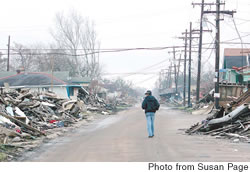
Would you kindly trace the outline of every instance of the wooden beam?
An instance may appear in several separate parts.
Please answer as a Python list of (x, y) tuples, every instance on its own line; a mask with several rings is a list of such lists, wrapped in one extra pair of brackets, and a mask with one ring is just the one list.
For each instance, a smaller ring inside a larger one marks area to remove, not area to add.
[(7, 115), (2, 112), (0, 112), (0, 115), (5, 117), (6, 118), (7, 118), (19, 124), (20, 125), (21, 125), (26, 128), (32, 131), (37, 132), (42, 135), (46, 135), (46, 134), (37, 129), (36, 129), (32, 127), (17, 119), (11, 116)]

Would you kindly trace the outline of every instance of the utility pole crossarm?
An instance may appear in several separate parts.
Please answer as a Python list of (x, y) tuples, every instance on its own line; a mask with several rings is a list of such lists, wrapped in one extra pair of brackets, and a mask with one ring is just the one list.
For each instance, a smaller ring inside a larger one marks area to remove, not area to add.
[[(204, 30), (204, 29), (201, 31), (206, 32), (212, 32), (212, 30)], [(200, 30), (193, 30), (193, 32), (200, 32)]]
[[(236, 11), (232, 10), (233, 11), (225, 10), (223, 11), (219, 11), (220, 14), (225, 14), (233, 16), (234, 13), (236, 13)], [(218, 12), (216, 11), (204, 11), (204, 14), (215, 14)]]
[[(192, 3), (193, 6), (195, 6), (199, 5), (200, 6), (204, 4), (204, 6), (209, 6), (216, 5), (216, 3)], [(226, 3), (221, 3), (222, 5)]]
[[(199, 39), (201, 37), (188, 37), (187, 39)], [(177, 37), (180, 39), (186, 39), (185, 37)], [(188, 34), (189, 34), (189, 33), (188, 32)], [(192, 32), (192, 34), (193, 34), (193, 33)]]

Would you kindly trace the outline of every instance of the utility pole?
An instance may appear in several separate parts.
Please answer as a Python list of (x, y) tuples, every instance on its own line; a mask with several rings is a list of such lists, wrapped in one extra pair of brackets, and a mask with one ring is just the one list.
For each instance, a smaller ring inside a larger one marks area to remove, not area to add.
[(159, 92), (161, 92), (162, 86), (162, 71), (163, 73), (162, 69), (159, 73)]
[(7, 63), (7, 71), (9, 71), (9, 67), (10, 57), (10, 35), (8, 38), (8, 46), (7, 44), (8, 48), (8, 52)]
[(186, 104), (186, 67), (187, 53), (187, 30), (186, 28), (185, 35), (185, 44), (184, 59), (184, 82), (183, 97), (184, 98), (183, 105), (185, 108)]
[(219, 100), (220, 96), (219, 89), (219, 68), (220, 52), (220, 0), (216, 0), (217, 5), (216, 6), (216, 39), (215, 43), (216, 51), (215, 70), (215, 76), (216, 80), (215, 85), (215, 91), (214, 95), (215, 101), (215, 105), (216, 109), (219, 109)]
[(200, 27), (200, 34), (199, 43), (198, 58), (198, 66), (197, 81), (196, 97), (196, 102), (199, 102), (200, 92), (200, 83), (201, 67), (201, 63), (202, 47), (202, 40), (203, 34), (202, 36), (203, 32), (203, 24), (202, 24), (204, 9), (204, 0), (202, 0), (201, 9)]
[(169, 88), (171, 88), (172, 82), (172, 75), (171, 77), (172, 73), (172, 62), (171, 62), (169, 70)]
[(178, 81), (177, 68), (178, 66), (179, 68), (180, 64), (177, 66), (176, 61), (176, 52), (182, 52), (179, 50), (174, 49), (177, 47), (173, 47), (173, 51), (169, 51), (169, 53), (173, 53), (173, 60), (174, 66), (172, 66), (172, 61), (171, 63), (171, 67), (174, 67), (174, 76), (175, 82), (174, 80), (175, 84), (175, 90), (177, 94), (178, 91)]
[(215, 55), (216, 55), (215, 66), (215, 80), (214, 78), (215, 84), (215, 94), (214, 92), (215, 105), (216, 109), (219, 109), (219, 101), (220, 97), (219, 88), (219, 70), (220, 52), (220, 20), (220, 16), (221, 12), (223, 14), (233, 15), (236, 11), (221, 11), (220, 8), (221, 5), (225, 5), (225, 3), (221, 3), (220, 0), (216, 0), (216, 11), (204, 11), (204, 14), (210, 14), (208, 13), (216, 14), (216, 35), (215, 46), (216, 50)]
[[(161, 72), (161, 77), (162, 79), (160, 80), (166, 81), (168, 81), (164, 83), (166, 84), (162, 84), (161, 88), (163, 89), (168, 88), (169, 88), (169, 81), (170, 75), (168, 74), (170, 74), (169, 70), (170, 72), (170, 67), (167, 69), (162, 69)], [(166, 71), (166, 72), (163, 71), (167, 70)]]
[(190, 26), (189, 39), (189, 73), (188, 88), (188, 107), (191, 107), (191, 57), (192, 53), (191, 55), (192, 49), (192, 22), (190, 22)]
[[(184, 82), (183, 97), (184, 99), (183, 104), (185, 107), (186, 103), (186, 72), (187, 68), (186, 70), (187, 63), (186, 65), (187, 59), (187, 52), (189, 51), (189, 60), (188, 58), (189, 64), (189, 73), (188, 71), (189, 75), (188, 88), (188, 107), (190, 107), (191, 97), (191, 63), (192, 59), (191, 56), (191, 52), (195, 52), (193, 51), (192, 50), (192, 39), (198, 38), (200, 37), (194, 37), (192, 36), (195, 31), (198, 31), (196, 30), (192, 30), (192, 24), (190, 21), (190, 31), (188, 32), (186, 28), (186, 31), (181, 34), (185, 34), (185, 37), (177, 37), (180, 39), (184, 39), (185, 41), (184, 59)], [(187, 40), (189, 40), (189, 49), (188, 51), (187, 48), (187, 44), (188, 46)], [(189, 33), (189, 38), (188, 36)]]
[(175, 91), (177, 94), (177, 80), (176, 76), (177, 78), (176, 64), (176, 60), (175, 56), (176, 52), (174, 46), (173, 48), (173, 52), (174, 66), (174, 70), (175, 74), (174, 72), (175, 78), (175, 89), (176, 87)]
[(168, 69), (163, 69), (162, 69), (160, 73), (160, 90), (162, 90), (168, 87), (168, 84), (166, 83), (161, 82), (164, 81), (168, 81), (168, 74), (167, 76), (168, 72), (163, 72), (166, 70), (168, 71)]
[(178, 86), (179, 76), (180, 68), (180, 64), (182, 59), (181, 58), (182, 54), (181, 53), (178, 61), (178, 68), (176, 80), (177, 81), (176, 84), (176, 89), (177, 87), (176, 93), (178, 90)]

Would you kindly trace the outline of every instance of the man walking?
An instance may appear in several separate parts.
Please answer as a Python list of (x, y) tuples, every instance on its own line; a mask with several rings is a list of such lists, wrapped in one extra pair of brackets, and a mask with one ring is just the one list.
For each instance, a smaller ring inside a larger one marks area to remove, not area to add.
[(143, 102), (142, 103), (142, 109), (146, 110), (145, 111), (147, 122), (148, 137), (151, 138), (154, 136), (154, 125), (155, 113), (158, 109), (159, 110), (160, 105), (156, 98), (153, 95), (152, 97), (152, 93), (149, 89), (145, 94), (146, 96)]

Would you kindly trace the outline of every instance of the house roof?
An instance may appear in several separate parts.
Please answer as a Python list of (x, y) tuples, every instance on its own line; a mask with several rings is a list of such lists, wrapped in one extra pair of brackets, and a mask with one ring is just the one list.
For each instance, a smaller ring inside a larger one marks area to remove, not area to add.
[[(69, 75), (69, 71), (56, 71), (54, 72), (53, 73), (53, 77), (55, 80), (57, 80), (52, 83), (54, 84), (52, 85), (57, 85), (56, 82), (57, 81), (59, 81), (62, 83), (59, 85), (66, 84), (78, 84), (87, 83), (87, 84), (91, 82), (91, 79), (88, 77), (70, 77)], [(18, 73), (14, 72), (0, 72), (0, 79), (16, 76), (15, 75)], [(38, 74), (45, 75), (50, 78), (49, 81), (50, 79), (49, 85), (51, 85), (51, 81), (52, 73), (50, 72), (29, 72), (25, 74)]]
[(69, 77), (68, 80), (64, 80), (70, 83), (90, 83), (91, 81), (92, 80), (88, 77)]
[(63, 81), (54, 77), (51, 75), (46, 73), (32, 72), (26, 72), (28, 73), (23, 73), (7, 76), (0, 78), (0, 86), (3, 87), (4, 85), (4, 83), (8, 83), (11, 86), (27, 86), (44, 85), (51, 85), (53, 80), (53, 85), (65, 85), (67, 84)]
[(17, 74), (17, 72), (3, 71), (4, 72), (0, 72), (0, 78), (5, 78), (3, 77), (11, 76)]
[[(63, 81), (64, 81), (68, 80), (66, 79), (69, 78), (69, 71), (54, 71), (53, 73), (53, 76)], [(51, 72), (45, 72), (48, 74), (52, 74)]]
[(246, 49), (245, 47), (245, 49), (237, 48), (225, 48), (224, 51), (224, 56), (240, 56), (244, 55), (245, 56), (249, 54), (250, 54), (250, 49)]
[[(69, 71), (56, 71), (58, 72), (53, 72), (53, 76), (61, 80), (70, 84), (79, 83), (90, 83), (91, 79), (88, 77), (70, 77), (69, 75)], [(45, 73), (51, 74), (51, 72), (47, 72)]]

